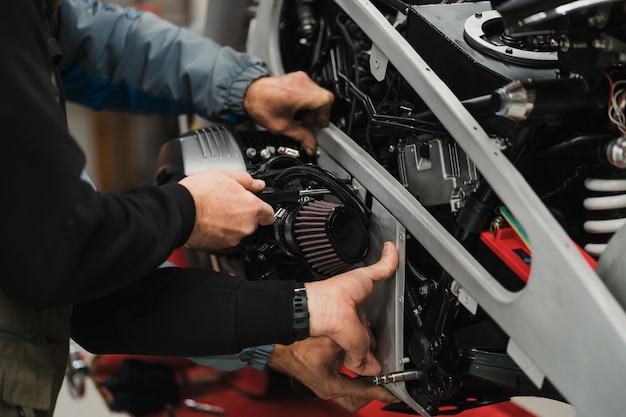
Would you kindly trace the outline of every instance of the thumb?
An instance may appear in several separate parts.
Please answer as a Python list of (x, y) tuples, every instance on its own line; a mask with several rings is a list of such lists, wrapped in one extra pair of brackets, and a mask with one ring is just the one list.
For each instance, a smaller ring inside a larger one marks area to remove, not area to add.
[(262, 191), (265, 187), (265, 181), (258, 179), (254, 179), (249, 173), (242, 171), (225, 171), (225, 174), (240, 184), (244, 188), (249, 191), (256, 193)]
[(398, 254), (393, 242), (385, 242), (383, 248), (380, 260), (373, 264), (363, 268), (362, 271), (374, 282), (382, 281), (390, 277), (394, 272), (398, 265)]
[(246, 187), (250, 192), (254, 193), (258, 193), (264, 190), (266, 185), (266, 184), (263, 180), (257, 179), (253, 179), (250, 184)]
[(274, 210), (271, 205), (268, 204), (261, 200), (261, 202), (258, 217), (258, 221), (260, 225), (265, 226), (273, 224), (274, 220)]
[(356, 291), (352, 294), (354, 302), (358, 305), (362, 303), (371, 293), (374, 284), (385, 280), (391, 277), (395, 270), (398, 264), (398, 255), (395, 246), (390, 242), (385, 242), (380, 258), (376, 263), (363, 267), (355, 269), (336, 277), (329, 278), (330, 281), (340, 277), (345, 280), (346, 277), (350, 276), (353, 283), (360, 287), (362, 291)]

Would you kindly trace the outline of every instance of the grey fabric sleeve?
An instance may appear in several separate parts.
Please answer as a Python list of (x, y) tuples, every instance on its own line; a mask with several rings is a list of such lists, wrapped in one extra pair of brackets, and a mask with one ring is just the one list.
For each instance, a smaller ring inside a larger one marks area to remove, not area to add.
[(261, 371), (265, 370), (270, 356), (274, 349), (275, 345), (263, 345), (244, 349), (238, 354), (201, 357), (191, 357), (190, 359), (199, 365), (210, 366), (226, 371), (237, 371), (249, 366)]

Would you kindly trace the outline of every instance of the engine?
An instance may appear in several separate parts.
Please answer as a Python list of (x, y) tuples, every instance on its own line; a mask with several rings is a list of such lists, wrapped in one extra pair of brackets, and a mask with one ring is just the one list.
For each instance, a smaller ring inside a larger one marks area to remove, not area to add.
[(235, 130), (222, 127), (210, 127), (195, 130), (167, 143), (162, 147), (159, 157), (158, 183), (164, 183), (198, 172), (220, 169), (246, 171), (254, 177), (265, 181), (266, 187), (258, 196), (274, 207), (275, 217), (273, 225), (260, 227), (255, 234), (246, 239), (236, 248), (228, 249), (230, 255), (236, 255), (242, 259), (245, 277), (258, 280), (297, 278), (304, 281), (323, 279), (346, 271), (362, 263), (369, 249), (369, 237), (367, 229), (369, 221), (369, 210), (348, 185), (329, 172), (312, 163), (300, 147), (291, 139), (264, 132)]
[[(604, 196), (621, 195), (624, 190), (614, 181), (624, 177), (624, 158), (620, 126), (611, 115), (624, 106), (613, 99), (620, 95), (624, 73), (619, 57), (623, 44), (604, 30), (609, 21), (621, 24), (609, 28), (619, 33), (624, 14), (622, 5), (605, 4), (600, 9), (584, 10), (585, 23), (566, 32), (533, 29), (511, 33), (504, 28), (513, 17), (504, 18), (489, 2), (465, 2), (457, 4), (415, 4), (399, 10), (395, 2), (379, 1), (378, 5), (401, 33), (476, 117), (498, 146), (513, 160), (542, 199), (558, 217), (572, 238), (593, 256), (599, 256), (610, 235), (624, 223), (626, 204), (602, 204)], [(481, 216), (489, 217), (498, 204), (492, 202), (476, 213), (480, 200), (478, 169), (455, 143), (394, 68), (375, 69), (385, 58), (349, 16), (331, 2), (299, 2), (284, 8), (280, 39), (286, 71), (306, 69), (316, 81), (337, 94), (334, 122), (365, 148), (425, 206), (446, 224), (456, 229), (485, 229)], [(313, 21), (317, 32), (302, 34), (303, 16), (299, 4), (309, 7), (308, 26)], [(607, 20), (602, 28), (589, 22), (600, 16)], [(569, 24), (584, 19), (579, 16), (568, 17)]]

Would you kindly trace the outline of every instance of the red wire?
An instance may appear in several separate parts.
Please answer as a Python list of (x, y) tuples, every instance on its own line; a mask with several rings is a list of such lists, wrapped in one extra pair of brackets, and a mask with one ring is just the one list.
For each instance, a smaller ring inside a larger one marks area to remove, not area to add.
[(605, 73), (605, 77), (608, 79), (609, 83), (609, 89), (610, 87), (608, 102), (608, 108), (610, 109), (612, 106), (612, 99), (614, 92), (614, 84), (612, 79), (608, 73)]

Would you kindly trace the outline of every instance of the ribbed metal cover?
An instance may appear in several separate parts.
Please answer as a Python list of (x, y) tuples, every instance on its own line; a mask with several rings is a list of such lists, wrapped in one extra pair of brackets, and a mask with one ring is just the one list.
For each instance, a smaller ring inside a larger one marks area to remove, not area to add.
[(211, 170), (223, 170), (246, 171), (246, 166), (242, 153), (232, 132), (224, 127), (219, 126), (200, 129), (190, 132), (190, 134), (180, 139), (186, 175)]

